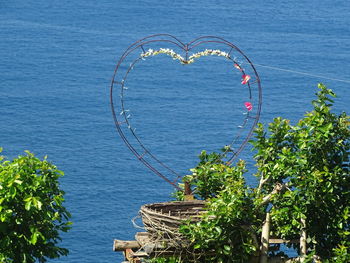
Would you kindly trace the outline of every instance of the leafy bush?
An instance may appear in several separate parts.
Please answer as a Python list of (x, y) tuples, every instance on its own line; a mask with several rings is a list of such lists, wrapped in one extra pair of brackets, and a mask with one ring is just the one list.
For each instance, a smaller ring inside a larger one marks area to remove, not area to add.
[(193, 173), (184, 177), (183, 180), (189, 182), (193, 189), (193, 193), (196, 195), (197, 199), (207, 199), (212, 197), (216, 197), (221, 190), (225, 189), (226, 185), (222, 183), (228, 180), (238, 180), (245, 171), (243, 170), (237, 170), (224, 164), (222, 160), (223, 157), (224, 156), (214, 152), (209, 154), (203, 150), (199, 156), (200, 161), (198, 165), (194, 168), (189, 170)]
[[(300, 239), (301, 229), (307, 233), (307, 253), (306, 262), (311, 262), (316, 258), (321, 258), (323, 262), (350, 262), (350, 179), (349, 172), (350, 140), (349, 117), (344, 112), (338, 115), (330, 111), (333, 103), (334, 92), (319, 83), (317, 97), (312, 103), (314, 108), (309, 112), (295, 125), (291, 125), (289, 120), (277, 118), (266, 129), (260, 123), (255, 132), (255, 139), (251, 141), (256, 151), (255, 158), (259, 183), (256, 188), (251, 188), (246, 185), (243, 176), (246, 171), (244, 162), (240, 161), (236, 166), (230, 167), (225, 164), (218, 153), (207, 154), (204, 150), (200, 156), (200, 162), (190, 175), (183, 178), (192, 185), (196, 198), (208, 200), (208, 213), (204, 215), (202, 221), (196, 224), (185, 224), (181, 229), (193, 242), (193, 250), (198, 251), (209, 252), (206, 257), (198, 258), (197, 262), (247, 262), (250, 257), (255, 255), (260, 245), (261, 228), (267, 212), (271, 213), (271, 235), (286, 239)], [(299, 251), (299, 246), (293, 245)]]
[(209, 162), (203, 163), (196, 168), (192, 170), (195, 177), (195, 185), (200, 188), (199, 193), (204, 194), (203, 197), (207, 196), (207, 192), (202, 187), (203, 173), (207, 172), (206, 182), (212, 182), (217, 187), (208, 189), (215, 189), (214, 197), (208, 200), (208, 212), (203, 217), (201, 221), (195, 224), (188, 224), (183, 226), (180, 231), (188, 236), (194, 244), (194, 248), (199, 254), (203, 251), (203, 256), (198, 258), (199, 262), (212, 262), (225, 263), (247, 261), (257, 248), (258, 245), (255, 234), (256, 230), (254, 226), (257, 220), (254, 210), (254, 205), (252, 199), (252, 192), (246, 184), (243, 175), (245, 172), (245, 164), (242, 160), (234, 167), (230, 167), (222, 163), (218, 164)]
[(12, 161), (8, 161), (0, 156), (0, 261), (17, 263), (22, 262), (46, 262), (48, 258), (56, 258), (68, 254), (68, 250), (57, 246), (61, 239), (59, 235), (60, 231), (67, 232), (70, 228), (71, 221), (69, 223), (70, 213), (63, 207), (64, 193), (61, 189), (60, 191), (58, 179), (64, 174), (53, 165), (47, 161), (46, 157), (42, 161), (29, 152), (24, 156), (20, 156)]
[[(258, 152), (255, 157), (257, 162), (258, 170), (257, 176), (260, 180), (260, 184), (257, 190), (257, 198), (261, 197), (271, 192), (279, 184), (284, 186), (284, 190), (275, 193), (270, 201), (273, 234), (288, 239), (294, 239), (299, 238), (301, 228), (306, 229), (308, 254), (318, 256), (325, 260), (337, 262), (341, 250), (342, 255), (350, 253), (349, 213), (350, 209), (350, 181), (349, 170), (350, 140), (349, 117), (344, 113), (337, 115), (331, 112), (331, 108), (335, 94), (323, 85), (319, 84), (320, 90), (317, 94), (317, 99), (312, 102), (314, 109), (306, 114), (295, 126), (290, 125), (289, 121), (276, 118), (269, 126), (269, 132), (265, 131), (262, 124), (256, 129), (256, 139), (253, 143)], [(302, 219), (306, 220), (306, 226), (301, 225)]]

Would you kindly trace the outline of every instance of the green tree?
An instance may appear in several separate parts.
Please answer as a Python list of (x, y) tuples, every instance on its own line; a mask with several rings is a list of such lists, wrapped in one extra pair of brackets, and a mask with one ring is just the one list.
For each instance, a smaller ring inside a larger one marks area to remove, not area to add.
[[(309, 112), (295, 125), (280, 117), (274, 119), (267, 129), (260, 123), (255, 131), (255, 137), (251, 142), (256, 150), (255, 158), (257, 170), (258, 185), (254, 188), (247, 186), (244, 179), (246, 171), (244, 162), (240, 161), (234, 166), (228, 166), (222, 159), (222, 155), (216, 153), (208, 154), (204, 151), (200, 154), (200, 162), (184, 180), (191, 183), (196, 198), (207, 200), (207, 211), (200, 222), (194, 224), (186, 223), (179, 229), (193, 242), (192, 251), (204, 256), (195, 259), (191, 262), (211, 263), (247, 262), (258, 259), (262, 226), (268, 212), (271, 217), (270, 231), (272, 236), (289, 240), (300, 239), (305, 251), (304, 262), (312, 262), (319, 258), (321, 262), (338, 263), (350, 262), (350, 117), (344, 113), (336, 114), (332, 112), (334, 92), (319, 83), (316, 100), (312, 101), (313, 109)], [(294, 246), (301, 255), (301, 249), (299, 244), (289, 245)], [(271, 252), (270, 256), (276, 253), (283, 255), (283, 251)], [(155, 262), (169, 262), (164, 259)], [(175, 195), (181, 198), (182, 194)]]
[(42, 160), (38, 159), (31, 153), (27, 151), (26, 155), (18, 157), (11, 161), (6, 160), (0, 155), (0, 262), (29, 263), (37, 261), (46, 262), (48, 258), (56, 258), (68, 254), (68, 250), (57, 246), (61, 239), (59, 234), (70, 229), (71, 222), (69, 221), (70, 215), (63, 205), (64, 199), (64, 192), (60, 190), (58, 179), (64, 174), (53, 165), (47, 161), (46, 157)]
[[(338, 115), (332, 112), (334, 92), (319, 83), (317, 97), (312, 103), (314, 109), (309, 112), (295, 125), (291, 125), (289, 120), (278, 117), (266, 129), (260, 123), (255, 132), (255, 139), (251, 141), (256, 151), (255, 157), (259, 182), (255, 190), (245, 186), (243, 175), (244, 169), (238, 172), (242, 162), (234, 167), (228, 167), (222, 162), (218, 161), (218, 155), (202, 153), (199, 164), (185, 180), (191, 181), (196, 194), (208, 200), (208, 212), (198, 224), (187, 226), (189, 235), (194, 243), (194, 248), (215, 249), (216, 255), (210, 262), (245, 262), (254, 251), (254, 233), (259, 241), (259, 230), (267, 212), (271, 213), (271, 235), (290, 240), (299, 239), (302, 231), (306, 234), (307, 259), (320, 258), (325, 262), (350, 262), (350, 179), (349, 170), (350, 142), (349, 116), (344, 113)], [(295, 244), (294, 246), (300, 254), (300, 246)], [(251, 226), (242, 232), (243, 225)]]
[(318, 84), (320, 90), (317, 94), (317, 99), (312, 102), (314, 109), (306, 114), (295, 126), (291, 125), (288, 120), (277, 118), (269, 126), (267, 132), (261, 124), (256, 131), (256, 139), (253, 143), (257, 151), (256, 158), (260, 183), (256, 191), (258, 200), (271, 193), (271, 198), (265, 205), (266, 210), (271, 209), (272, 229), (275, 235), (288, 239), (295, 239), (300, 237), (300, 230), (306, 231), (307, 239), (307, 253), (310, 258), (314, 255), (321, 257), (324, 262), (350, 262), (350, 222), (349, 218), (350, 204), (350, 180), (349, 169), (350, 141), (349, 117), (344, 113), (338, 114), (332, 113), (331, 108), (335, 95), (333, 91), (327, 88), (322, 84)]

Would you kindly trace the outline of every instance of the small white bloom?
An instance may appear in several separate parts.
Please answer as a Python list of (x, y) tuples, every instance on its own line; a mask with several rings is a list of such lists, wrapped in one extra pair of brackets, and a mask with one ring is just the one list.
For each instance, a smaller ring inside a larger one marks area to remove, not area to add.
[(202, 56), (207, 56), (212, 55), (223, 56), (227, 58), (230, 58), (228, 53), (221, 51), (217, 49), (216, 50), (206, 49), (202, 51), (195, 53), (188, 57), (188, 60), (185, 60), (181, 55), (177, 53), (173, 50), (168, 48), (161, 48), (158, 50), (149, 49), (146, 53), (141, 53), (141, 59), (146, 60), (144, 59), (145, 57), (154, 56), (160, 54), (165, 54), (172, 57), (174, 60), (178, 60), (183, 64), (189, 64), (194, 62), (196, 58), (200, 58)]

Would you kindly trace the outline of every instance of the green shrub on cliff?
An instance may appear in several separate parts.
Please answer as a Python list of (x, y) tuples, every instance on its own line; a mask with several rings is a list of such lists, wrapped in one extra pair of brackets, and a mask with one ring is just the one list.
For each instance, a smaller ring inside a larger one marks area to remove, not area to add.
[(9, 262), (18, 263), (29, 263), (37, 261), (46, 262), (48, 258), (56, 258), (68, 254), (68, 250), (57, 246), (61, 240), (59, 233), (69, 231), (71, 222), (69, 221), (70, 215), (63, 205), (64, 197), (64, 192), (60, 190), (58, 179), (64, 174), (44, 158), (44, 160), (39, 159), (29, 152), (27, 154), (9, 161), (0, 155), (0, 261), (5, 263)]

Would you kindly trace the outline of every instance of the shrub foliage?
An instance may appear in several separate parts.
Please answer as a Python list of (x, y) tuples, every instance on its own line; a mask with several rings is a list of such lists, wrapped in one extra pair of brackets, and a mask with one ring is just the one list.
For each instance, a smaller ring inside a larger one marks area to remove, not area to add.
[[(255, 131), (255, 137), (251, 142), (256, 150), (255, 158), (257, 169), (255, 176), (259, 180), (255, 188), (246, 185), (244, 177), (246, 170), (244, 162), (240, 161), (234, 166), (227, 165), (217, 153), (208, 154), (203, 151), (200, 156), (200, 162), (184, 180), (191, 183), (196, 198), (208, 200), (208, 213), (204, 215), (202, 221), (195, 224), (184, 224), (181, 229), (193, 243), (193, 249), (208, 255), (197, 258), (197, 262), (249, 262), (249, 258), (259, 253), (261, 229), (267, 212), (271, 214), (271, 236), (292, 240), (300, 238), (302, 229), (307, 235), (307, 255), (304, 262), (311, 262), (315, 259), (320, 259), (324, 262), (350, 262), (350, 179), (349, 170), (350, 140), (349, 117), (345, 113), (335, 114), (331, 110), (335, 93), (320, 83), (316, 99), (312, 101), (313, 109), (304, 116), (295, 126), (288, 120), (277, 117), (266, 128), (260, 123)], [(299, 245), (293, 244), (294, 248), (300, 253)], [(183, 197), (179, 194), (174, 196)]]
[(46, 262), (48, 258), (56, 258), (68, 254), (68, 250), (57, 246), (61, 239), (59, 233), (69, 231), (71, 222), (69, 221), (70, 215), (63, 205), (64, 197), (64, 192), (60, 190), (58, 180), (63, 174), (54, 165), (47, 161), (46, 157), (42, 161), (29, 152), (25, 155), (17, 158), (11, 161), (5, 160), (4, 157), (0, 157), (0, 261), (17, 263), (22, 262)]

